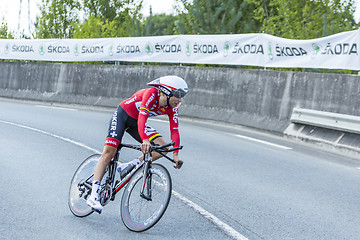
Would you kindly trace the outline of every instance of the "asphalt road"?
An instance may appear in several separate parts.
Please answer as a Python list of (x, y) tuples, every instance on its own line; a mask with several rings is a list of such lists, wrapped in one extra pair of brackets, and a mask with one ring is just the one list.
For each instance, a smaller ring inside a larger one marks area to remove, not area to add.
[[(96, 150), (101, 152), (112, 111), (95, 109), (91, 110), (72, 106), (52, 106), (42, 103), (29, 103), (0, 99), (0, 217), (0, 235), (2, 239), (187, 239), (232, 239), (223, 224), (231, 227), (230, 233), (250, 239), (360, 239), (360, 162), (354, 159), (327, 152), (274, 136), (242, 128), (182, 119), (180, 129), (182, 143), (184, 147), (180, 154), (185, 163), (181, 170), (174, 170), (171, 163), (165, 160), (160, 160), (170, 171), (173, 181), (173, 190), (207, 212), (200, 214), (174, 195), (164, 216), (153, 228), (143, 233), (135, 233), (128, 231), (122, 223), (119, 213), (120, 193), (115, 201), (106, 206), (102, 214), (93, 214), (85, 218), (78, 218), (72, 215), (67, 205), (67, 198), (69, 183), (74, 172), (81, 161)], [(165, 117), (148, 122), (169, 140), (168, 124)], [(132, 155), (137, 153), (123, 152), (123, 160), (130, 160)], [(126, 136), (123, 142), (134, 143), (132, 139)], [(209, 220), (209, 214), (218, 218), (214, 222)]]

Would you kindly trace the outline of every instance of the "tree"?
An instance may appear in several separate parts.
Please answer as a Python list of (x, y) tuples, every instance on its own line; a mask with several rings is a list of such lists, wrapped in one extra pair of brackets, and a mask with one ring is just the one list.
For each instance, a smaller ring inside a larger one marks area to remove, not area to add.
[(162, 14), (152, 15), (152, 13), (150, 10), (150, 16), (149, 16), (145, 19), (144, 26), (144, 35), (147, 36), (155, 36), (170, 35), (174, 35), (175, 33), (175, 23), (177, 19), (178, 18), (172, 15)]
[[(142, 5), (142, 0), (43, 0), (41, 8), (41, 16), (37, 18), (36, 29), (36, 36), (39, 38), (82, 38), (119, 37), (124, 37), (134, 35), (138, 32), (137, 27), (139, 24), (141, 16), (140, 12)], [(84, 16), (82, 20), (79, 16), (80, 12)]]
[(83, 9), (85, 13), (86, 17), (94, 16), (99, 18), (103, 21), (107, 20), (111, 22), (111, 21), (115, 20), (119, 22), (123, 20), (128, 18), (129, 15), (134, 16), (139, 15), (142, 5), (143, 0), (83, 0)]
[(74, 24), (74, 38), (95, 38), (118, 37), (138, 36), (139, 29), (138, 31), (141, 16), (140, 11), (142, 7), (142, 1), (130, 0), (89, 0), (83, 0), (83, 10), (85, 14), (85, 19), (82, 23)]
[(262, 24), (261, 30), (267, 33), (281, 37), (296, 39), (304, 39), (317, 38), (333, 34), (344, 31), (355, 29), (354, 12), (354, 0), (325, 0), (321, 1), (307, 0), (295, 0), (291, 1), (283, 0), (249, 0), (249, 2), (255, 5), (254, 18)]
[(73, 35), (73, 26), (79, 22), (79, 12), (81, 6), (79, 0), (42, 0), (41, 12), (41, 16), (37, 18), (36, 27), (36, 38), (71, 38)]
[(14, 33), (10, 31), (9, 32), (8, 26), (6, 22), (2, 22), (0, 26), (0, 39), (13, 39), (14, 37)]
[(107, 20), (103, 21), (100, 17), (92, 16), (90, 16), (87, 20), (80, 24), (74, 25), (74, 33), (73, 37), (76, 38), (97, 38), (118, 37), (122, 37), (129, 36), (129, 32), (128, 30), (121, 27), (115, 20), (111, 21)]
[(184, 10), (180, 12), (178, 21), (176, 23), (176, 30), (181, 34), (218, 34), (241, 33), (257, 32), (261, 25), (254, 18), (254, 5), (244, 0), (193, 0), (191, 4), (188, 0), (177, 0), (178, 3)]

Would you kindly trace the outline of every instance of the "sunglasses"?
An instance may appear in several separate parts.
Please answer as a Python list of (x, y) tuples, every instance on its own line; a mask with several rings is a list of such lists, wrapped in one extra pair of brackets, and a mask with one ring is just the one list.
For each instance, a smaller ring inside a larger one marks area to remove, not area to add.
[(187, 92), (182, 89), (179, 89), (175, 91), (172, 91), (172, 95), (176, 97), (177, 98), (183, 98), (186, 94)]

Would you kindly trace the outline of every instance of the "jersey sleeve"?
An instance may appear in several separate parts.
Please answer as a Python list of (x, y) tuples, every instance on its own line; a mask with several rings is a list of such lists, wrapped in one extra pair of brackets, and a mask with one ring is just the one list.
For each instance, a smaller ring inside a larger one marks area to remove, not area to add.
[[(179, 124), (178, 121), (178, 108), (174, 108), (172, 109), (173, 113), (172, 114), (168, 114), (170, 124), (170, 128), (171, 138), (172, 142), (175, 142), (174, 148), (180, 146), (180, 135), (178, 129)], [(174, 153), (178, 153), (180, 151), (176, 150), (178, 151), (174, 151)]]
[(156, 99), (156, 95), (154, 91), (151, 91), (151, 89), (147, 89), (149, 90), (145, 91), (143, 96), (141, 104), (139, 109), (138, 124), (138, 131), (140, 136), (142, 140), (148, 139), (150, 137), (147, 135), (146, 128), (146, 123), (150, 113), (149, 108), (155, 103)]

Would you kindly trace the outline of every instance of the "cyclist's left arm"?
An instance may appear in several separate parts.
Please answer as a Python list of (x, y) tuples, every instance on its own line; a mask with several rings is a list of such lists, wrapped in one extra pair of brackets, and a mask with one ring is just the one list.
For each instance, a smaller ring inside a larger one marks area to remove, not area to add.
[[(180, 136), (178, 128), (179, 127), (178, 116), (178, 110), (177, 108), (173, 108), (171, 113), (168, 114), (170, 125), (171, 140), (175, 143), (174, 147), (176, 147), (180, 146)], [(179, 151), (177, 150), (173, 152), (175, 157), (176, 154), (177, 156)]]
[[(176, 108), (174, 108), (172, 109), (173, 113), (167, 115), (169, 116), (170, 128), (172, 142), (175, 142), (174, 148), (180, 146), (180, 136), (178, 128), (179, 124), (178, 119), (178, 109)], [(175, 164), (174, 168), (179, 169), (182, 167), (183, 162), (180, 158), (178, 154), (179, 151), (177, 150), (173, 152), (173, 159), (176, 163), (176, 166)]]

